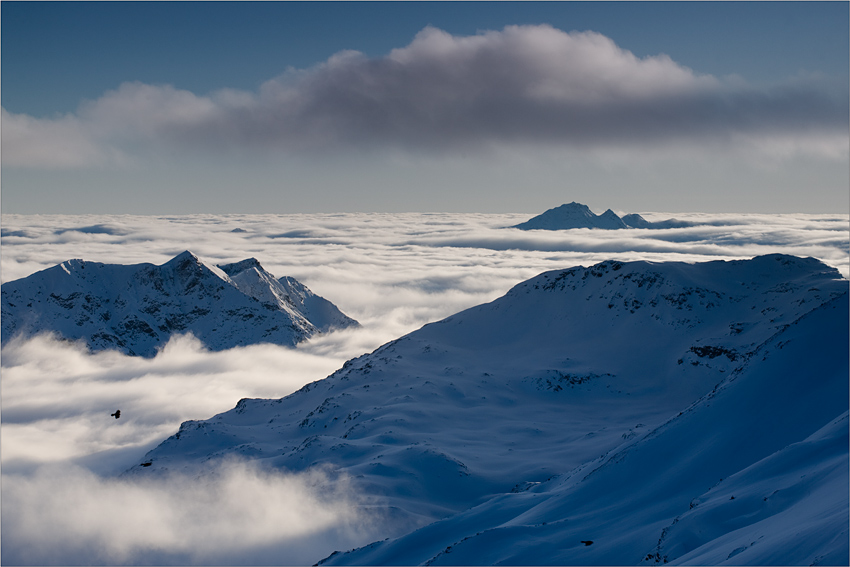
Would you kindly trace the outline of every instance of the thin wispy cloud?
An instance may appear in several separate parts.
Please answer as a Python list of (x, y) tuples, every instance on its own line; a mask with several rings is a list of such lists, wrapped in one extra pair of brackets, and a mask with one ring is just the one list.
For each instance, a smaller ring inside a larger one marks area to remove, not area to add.
[(456, 36), (428, 26), (410, 44), (373, 59), (354, 51), (342, 51), (317, 66), (301, 70), (291, 69), (252, 92), (227, 89), (201, 95), (167, 86), (128, 82), (94, 100), (82, 103), (76, 113), (54, 118), (37, 118), (3, 111), (4, 166), (67, 168), (110, 164), (121, 165), (155, 157), (221, 154), (308, 154), (318, 151), (406, 150), (441, 154), (458, 150), (485, 151), (506, 146), (558, 146), (577, 151), (646, 152), (654, 149), (726, 152), (745, 151), (759, 155), (786, 158), (801, 155), (831, 159), (847, 159), (847, 101), (835, 98), (815, 81), (765, 87), (750, 86), (739, 78), (717, 78), (682, 66), (664, 54), (640, 58), (597, 32), (565, 32), (547, 25), (507, 27), (470, 36)]

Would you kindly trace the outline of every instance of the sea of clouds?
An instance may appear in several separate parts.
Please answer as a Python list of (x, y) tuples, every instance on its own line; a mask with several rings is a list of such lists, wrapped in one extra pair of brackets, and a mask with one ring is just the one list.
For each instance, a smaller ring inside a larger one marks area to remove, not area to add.
[[(595, 263), (607, 259), (687, 262), (736, 259), (777, 252), (818, 258), (850, 277), (850, 220), (847, 215), (676, 214), (642, 213), (650, 222), (675, 217), (695, 226), (660, 230), (619, 230), (523, 231), (507, 227), (529, 219), (529, 214), (349, 214), (137, 216), (2, 215), (2, 282), (12, 281), (72, 258), (108, 263), (163, 263), (186, 249), (215, 264), (255, 257), (275, 276), (293, 276), (358, 320), (363, 327), (316, 338), (294, 349), (263, 344), (210, 353), (192, 336), (175, 336), (154, 359), (143, 359), (112, 352), (88, 353), (84, 347), (48, 336), (6, 342), (2, 350), (2, 556), (3, 564), (297, 564), (312, 563), (338, 549), (346, 549), (386, 537), (379, 514), (334, 471), (316, 470), (298, 474), (261, 469), (250, 462), (230, 461), (195, 477), (174, 475), (154, 483), (120, 475), (188, 419), (205, 419), (231, 408), (243, 397), (279, 398), (331, 373), (346, 361), (425, 324), (503, 295), (510, 287), (543, 271)], [(117, 408), (123, 413), (118, 421), (110, 416)]]

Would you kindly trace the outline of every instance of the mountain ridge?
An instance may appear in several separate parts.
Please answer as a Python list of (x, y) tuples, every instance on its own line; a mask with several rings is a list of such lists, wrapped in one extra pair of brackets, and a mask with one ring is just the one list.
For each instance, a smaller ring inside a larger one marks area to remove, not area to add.
[[(117, 349), (129, 355), (154, 356), (173, 334), (191, 332), (210, 349), (219, 350), (263, 342), (292, 346), (318, 333), (357, 325), (356, 321), (344, 315), (334, 306), (292, 278), (279, 282), (253, 258), (221, 267), (205, 262), (188, 250), (159, 266), (145, 263), (132, 265), (106, 264), (78, 259), (69, 260), (21, 279), (4, 283), (2, 289), (2, 340), (4, 344), (14, 336), (29, 336), (43, 332), (53, 332), (63, 339), (84, 341), (90, 350)], [(318, 304), (324, 308), (315, 324), (304, 309), (306, 297), (307, 305)], [(295, 300), (289, 297), (289, 292), (300, 294)]]

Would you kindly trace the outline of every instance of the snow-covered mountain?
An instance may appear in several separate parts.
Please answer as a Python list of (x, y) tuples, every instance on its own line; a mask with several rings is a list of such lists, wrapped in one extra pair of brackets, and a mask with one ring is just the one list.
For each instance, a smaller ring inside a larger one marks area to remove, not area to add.
[(51, 332), (70, 340), (84, 340), (91, 350), (116, 349), (132, 355), (153, 356), (172, 334), (191, 332), (213, 351), (263, 342), (292, 346), (320, 332), (357, 325), (356, 321), (345, 316), (331, 303), (316, 295), (294, 279), (286, 277), (277, 280), (252, 259), (219, 267), (204, 262), (187, 250), (164, 264), (113, 265), (75, 259), (2, 285), (2, 339), (4, 343), (15, 336)]
[(386, 523), (386, 540), (325, 558), (325, 564), (488, 564), (823, 563), (848, 563), (848, 284), (836, 271), (816, 260), (773, 254), (744, 261), (695, 263), (612, 262), (545, 273), (518, 285), (501, 298), (434, 323), (350, 361), (332, 375), (279, 400), (243, 399), (234, 409), (204, 421), (189, 421), (126, 474), (152, 476), (171, 470), (202, 470), (204, 464), (236, 454), (292, 471), (321, 465), (348, 476)]
[(579, 228), (593, 228), (610, 230), (628, 228), (651, 228), (658, 229), (691, 226), (691, 223), (674, 219), (654, 222), (648, 221), (638, 214), (634, 213), (620, 217), (610, 209), (599, 215), (594, 214), (587, 206), (576, 202), (572, 202), (549, 210), (513, 227), (525, 230), (561, 230)]

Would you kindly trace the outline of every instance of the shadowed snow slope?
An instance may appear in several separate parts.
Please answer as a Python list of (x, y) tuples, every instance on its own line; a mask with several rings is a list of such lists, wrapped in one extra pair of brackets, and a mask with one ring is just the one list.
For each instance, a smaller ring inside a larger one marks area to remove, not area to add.
[[(207, 264), (187, 250), (159, 267), (151, 264), (117, 265), (73, 260), (2, 285), (2, 337), (4, 343), (14, 336), (52, 332), (68, 340), (85, 340), (91, 350), (115, 348), (132, 355), (153, 356), (172, 334), (191, 332), (213, 351), (249, 344), (268, 343), (291, 346), (317, 333), (358, 324), (291, 277), (277, 281), (254, 259), (218, 267)], [(317, 313), (316, 321), (311, 320), (310, 308)], [(326, 311), (319, 311), (313, 304), (321, 305)]]
[(817, 260), (772, 254), (745, 261), (701, 263), (612, 262), (545, 273), (514, 287), (503, 297), (427, 326), (349, 362), (332, 375), (279, 400), (241, 400), (234, 409), (205, 421), (188, 422), (126, 474), (152, 476), (172, 471), (202, 470), (205, 463), (236, 454), (294, 471), (326, 465), (345, 473), (387, 518), (386, 541), (326, 558), (328, 564), (627, 564), (682, 561), (783, 562), (847, 560), (847, 280)]

